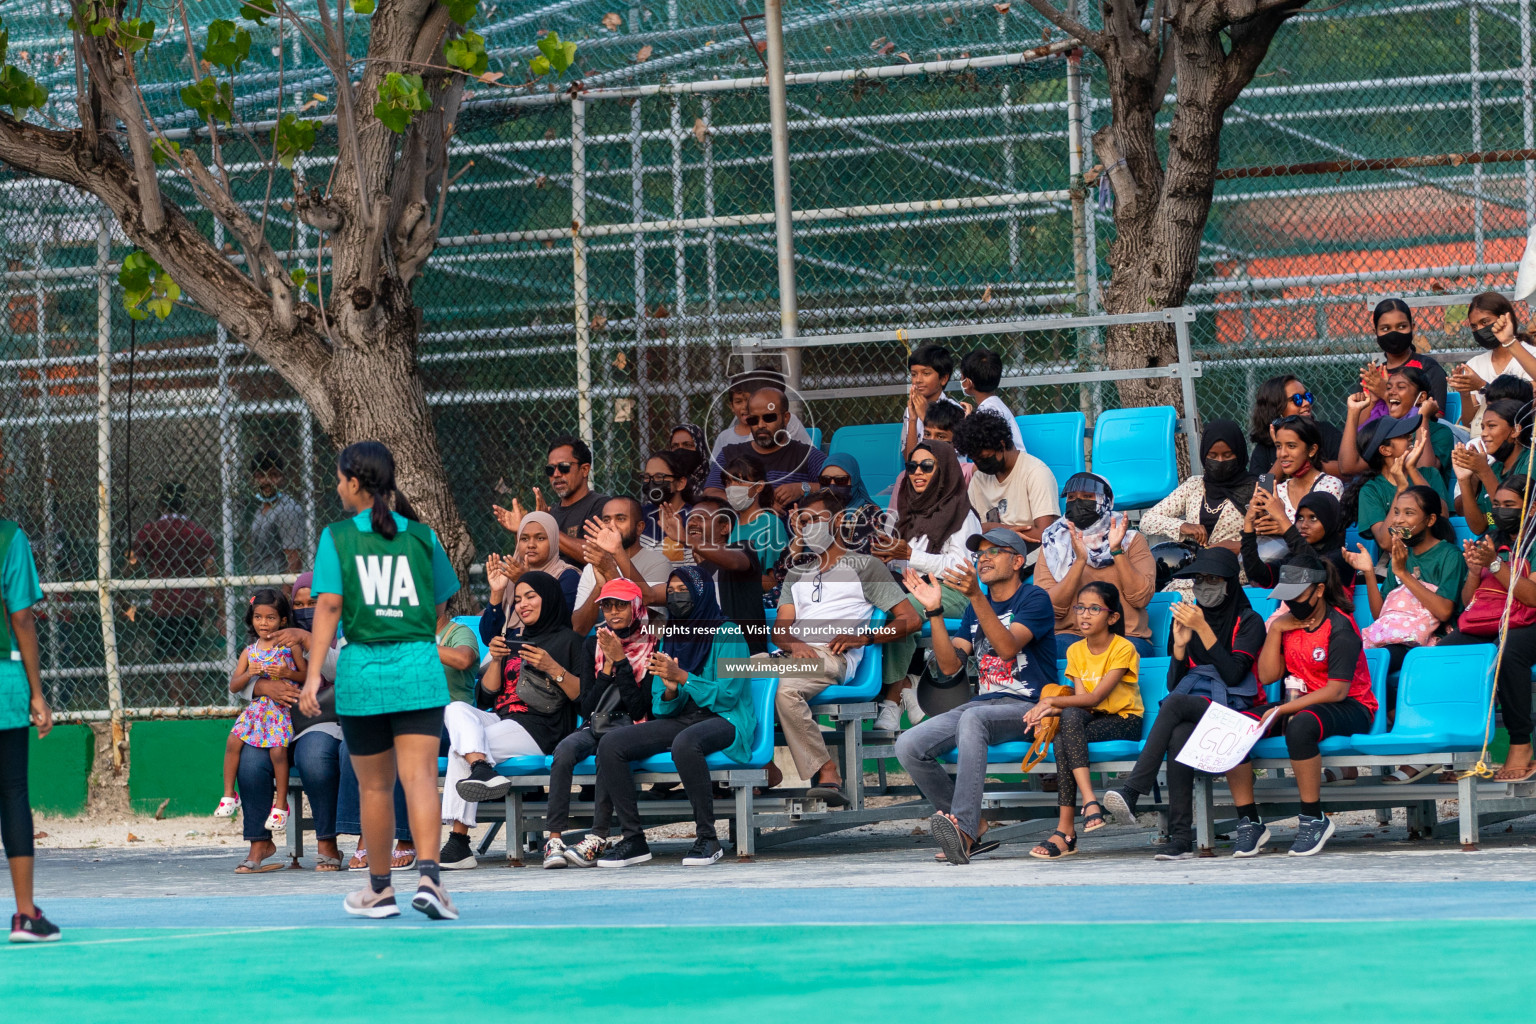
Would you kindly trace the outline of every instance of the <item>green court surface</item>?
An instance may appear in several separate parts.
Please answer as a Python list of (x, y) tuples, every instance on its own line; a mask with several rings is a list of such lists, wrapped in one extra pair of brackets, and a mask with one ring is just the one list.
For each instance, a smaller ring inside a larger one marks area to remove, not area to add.
[(1241, 1014), (1245, 1020), (1322, 1021), (1482, 1021), (1529, 1019), (1531, 924), (1511, 920), (1402, 922), (876, 925), (525, 927), (417, 923), (405, 919), (348, 926), (273, 928), (76, 928), (61, 945), (0, 950), (0, 1005), (23, 1011), (15, 1021), (184, 1021), (582, 1020), (585, 1012), (627, 1021), (673, 1019), (680, 1009), (704, 1010), (712, 1020), (800, 1023), (911, 1020), (1187, 1021)]

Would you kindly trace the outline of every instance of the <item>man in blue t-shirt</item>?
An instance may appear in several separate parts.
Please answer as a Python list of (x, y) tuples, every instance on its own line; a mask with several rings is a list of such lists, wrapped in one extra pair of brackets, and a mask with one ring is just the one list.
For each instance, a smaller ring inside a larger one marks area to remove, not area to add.
[[(976, 569), (948, 570), (941, 581), (969, 597), (958, 636), (951, 637), (944, 623), (939, 580), (925, 579), (909, 568), (904, 578), (908, 590), (923, 604), (932, 627), (933, 655), (938, 670), (952, 677), (963, 670), (966, 656), (977, 660), (979, 692), (965, 705), (927, 719), (901, 735), (894, 746), (898, 760), (921, 791), (938, 809), (929, 824), (949, 863), (967, 863), (972, 855), (997, 848), (981, 841), (987, 826), (979, 817), (989, 745), (1023, 739), (1028, 734), (1022, 718), (1039, 698), (1042, 686), (1056, 681), (1055, 615), (1048, 593), (1021, 578), (1032, 545), (1014, 531), (995, 526), (968, 539), (967, 546), (979, 555)], [(958, 748), (958, 772), (953, 780), (936, 758)]]

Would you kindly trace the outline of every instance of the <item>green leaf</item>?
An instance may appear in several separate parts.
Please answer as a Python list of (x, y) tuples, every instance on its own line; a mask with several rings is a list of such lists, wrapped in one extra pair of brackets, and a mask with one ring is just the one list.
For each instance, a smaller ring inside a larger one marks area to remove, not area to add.
[(179, 153), (181, 149), (178, 143), (168, 140), (154, 139), (152, 143), (152, 155), (154, 162), (157, 166), (162, 165), (174, 159)]
[(446, 0), (450, 16), (458, 25), (466, 25), (473, 19), (477, 12), (478, 0)]
[(445, 59), (449, 65), (475, 76), (485, 73), (488, 69), (488, 58), (485, 48), (484, 38), (479, 34), (472, 31), (465, 31), (462, 35), (448, 42), (445, 47)]
[(252, 39), (249, 31), (226, 19), (216, 19), (209, 24), (207, 42), (202, 53), (202, 58), (212, 64), (220, 66), (232, 73), (238, 70), (249, 55)]
[(133, 18), (116, 23), (113, 40), (125, 53), (132, 53), (144, 49), (151, 41), (156, 29), (156, 22)]
[(353, 12), (360, 15), (370, 15), (376, 11), (376, 0), (350, 0), (350, 6)]
[(430, 100), (426, 93), (420, 75), (391, 72), (386, 74), (377, 87), (378, 100), (373, 109), (374, 116), (390, 130), (398, 134), (405, 133), (415, 113), (430, 108)]
[(186, 107), (197, 113), (205, 121), (219, 121), (227, 123), (232, 119), (233, 98), (231, 86), (227, 83), (220, 84), (211, 76), (206, 76), (194, 84), (180, 89), (180, 97)]
[(48, 92), (30, 76), (13, 65), (6, 65), (0, 72), (0, 106), (10, 107), (14, 116), (19, 118), (29, 109), (41, 109), (47, 102)]
[(552, 69), (551, 63), (546, 57), (541, 55), (532, 59), (529, 63), (531, 73), (536, 76), (542, 76), (548, 74)]
[(556, 73), (563, 73), (572, 65), (576, 52), (576, 43), (562, 43), (557, 32), (552, 31), (536, 42), (537, 47)]
[(145, 320), (151, 313), (162, 320), (168, 317), (181, 293), (180, 288), (154, 259), (144, 252), (136, 250), (124, 258), (118, 277), (119, 284), (124, 288), (123, 306), (131, 319)]
[(265, 18), (275, 16), (275, 0), (243, 0), (240, 12), (241, 16), (259, 25), (265, 25)]
[(302, 267), (297, 267), (290, 270), (290, 278), (294, 286), (313, 295), (318, 295), (318, 282), (309, 280), (306, 270)]
[(279, 163), (284, 167), (291, 170), (298, 155), (308, 151), (314, 147), (320, 121), (311, 119), (300, 119), (294, 114), (288, 113), (283, 115), (272, 131), (272, 136)]

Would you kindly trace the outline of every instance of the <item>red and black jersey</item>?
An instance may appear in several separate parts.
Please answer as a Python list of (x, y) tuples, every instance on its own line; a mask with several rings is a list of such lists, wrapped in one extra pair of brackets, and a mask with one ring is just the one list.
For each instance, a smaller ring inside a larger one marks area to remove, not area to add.
[(1285, 633), (1282, 644), (1286, 671), (1304, 681), (1308, 693), (1324, 688), (1330, 680), (1345, 679), (1350, 681), (1348, 696), (1358, 701), (1374, 714), (1377, 708), (1361, 637), (1354, 621), (1337, 610), (1330, 608), (1322, 623), (1313, 630), (1298, 629)]

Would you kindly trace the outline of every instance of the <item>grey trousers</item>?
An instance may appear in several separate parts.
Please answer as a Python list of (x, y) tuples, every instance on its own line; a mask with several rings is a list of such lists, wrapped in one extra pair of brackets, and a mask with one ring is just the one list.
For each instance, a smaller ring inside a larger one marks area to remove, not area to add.
[[(1032, 701), (1010, 698), (992, 698), (972, 701), (950, 711), (929, 718), (899, 736), (894, 747), (899, 762), (922, 792), (939, 810), (954, 814), (962, 831), (974, 838), (980, 826), (980, 806), (984, 786), (988, 745), (1024, 739), (1027, 731), (1022, 718), (1033, 705)], [(953, 779), (936, 758), (958, 748), (958, 771)]]

